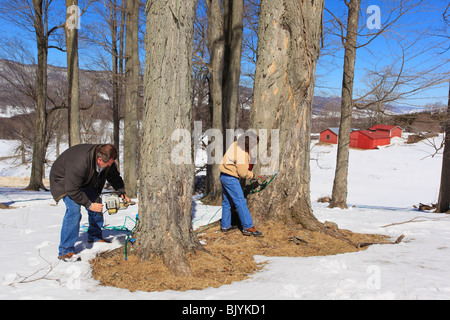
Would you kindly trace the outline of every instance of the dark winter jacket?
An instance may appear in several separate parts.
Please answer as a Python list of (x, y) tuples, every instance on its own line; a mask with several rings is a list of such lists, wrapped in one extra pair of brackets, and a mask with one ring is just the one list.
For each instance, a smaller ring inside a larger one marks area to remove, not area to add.
[(84, 190), (94, 190), (94, 193), (100, 194), (107, 180), (117, 192), (124, 192), (124, 183), (122, 179), (115, 163), (104, 169), (99, 173), (97, 172), (96, 155), (96, 147), (99, 145), (89, 144), (81, 144), (72, 147), (63, 152), (54, 163), (50, 172), (50, 188), (52, 195), (57, 202), (65, 196), (69, 196), (74, 202), (87, 208), (89, 208), (94, 200), (89, 198)]

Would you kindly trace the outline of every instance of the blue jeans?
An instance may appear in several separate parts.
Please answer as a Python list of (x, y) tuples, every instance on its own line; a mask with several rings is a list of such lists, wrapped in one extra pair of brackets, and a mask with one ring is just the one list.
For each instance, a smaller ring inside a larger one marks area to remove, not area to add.
[(222, 187), (223, 194), (222, 209), (222, 214), (221, 227), (225, 229), (231, 227), (231, 208), (233, 204), (236, 207), (243, 229), (247, 229), (253, 227), (253, 221), (250, 213), (248, 209), (246, 200), (244, 197), (243, 191), (239, 182), (238, 178), (225, 174), (221, 174), (220, 179)]
[[(78, 239), (80, 227), (81, 216), (81, 206), (74, 202), (69, 196), (65, 196), (63, 200), (66, 206), (66, 210), (62, 225), (60, 242), (59, 251), (59, 255), (65, 255), (74, 251), (75, 243)], [(102, 215), (98, 213), (87, 209), (89, 226), (88, 231), (88, 240), (94, 242), (102, 239), (102, 231), (104, 220)]]

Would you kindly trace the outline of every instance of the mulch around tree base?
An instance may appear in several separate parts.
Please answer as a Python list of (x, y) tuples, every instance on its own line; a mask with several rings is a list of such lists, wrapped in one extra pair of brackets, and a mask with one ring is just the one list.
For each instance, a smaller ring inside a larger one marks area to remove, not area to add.
[[(274, 257), (300, 257), (332, 255), (363, 250), (368, 247), (357, 248), (349, 243), (319, 232), (312, 232), (298, 227), (290, 227), (280, 222), (269, 222), (259, 228), (263, 233), (263, 237), (245, 237), (238, 229), (225, 233), (220, 232), (217, 226), (200, 231), (198, 237), (206, 251), (198, 251), (187, 256), (193, 275), (192, 277), (175, 276), (165, 267), (161, 259), (157, 257), (145, 262), (140, 262), (129, 243), (126, 261), (123, 248), (100, 255), (91, 261), (93, 277), (100, 281), (101, 285), (149, 292), (171, 290), (181, 291), (192, 290), (200, 290), (210, 287), (217, 287), (246, 279), (263, 268), (264, 264), (256, 264), (253, 255), (260, 255)], [(345, 230), (339, 230), (343, 235), (354, 243), (382, 243), (388, 240), (386, 236), (374, 234), (360, 234)]]

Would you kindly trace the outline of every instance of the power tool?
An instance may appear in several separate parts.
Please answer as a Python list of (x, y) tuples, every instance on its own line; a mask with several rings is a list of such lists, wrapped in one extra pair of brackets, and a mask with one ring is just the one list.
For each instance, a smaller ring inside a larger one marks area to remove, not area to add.
[(127, 209), (129, 205), (135, 204), (132, 202), (128, 202), (124, 196), (123, 198), (117, 193), (112, 193), (107, 196), (104, 199), (105, 204), (108, 211), (110, 215), (117, 214), (118, 210)]

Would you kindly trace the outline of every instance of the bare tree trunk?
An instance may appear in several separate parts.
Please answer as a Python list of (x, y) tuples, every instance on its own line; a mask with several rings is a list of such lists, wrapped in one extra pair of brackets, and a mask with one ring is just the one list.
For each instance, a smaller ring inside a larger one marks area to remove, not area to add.
[(21, 156), (21, 164), (24, 165), (26, 164), (26, 152), (25, 143), (25, 139), (23, 135), (23, 129), (20, 129), (20, 138), (21, 144), (20, 148)]
[[(444, 143), (443, 160), (441, 175), (441, 182), (439, 195), (437, 207), (437, 212), (449, 212), (450, 208), (450, 80), (449, 83), (449, 91), (448, 102), (447, 115), (445, 123)], [(449, 14), (450, 4), (448, 4), (445, 11), (443, 15), (444, 20), (447, 25), (449, 24)]]
[(109, 19), (111, 36), (112, 80), (112, 87), (113, 91), (112, 104), (113, 126), (113, 142), (118, 151), (120, 148), (120, 102), (121, 74), (119, 68), (119, 64), (120, 54), (119, 49), (117, 45), (117, 41), (119, 40), (117, 21), (117, 17), (119, 16), (117, 0), (110, 0), (109, 4)]
[[(80, 113), (79, 94), (79, 73), (78, 50), (78, 30), (75, 26), (66, 24), (65, 28), (66, 38), (67, 62), (68, 92), (68, 105), (69, 113), (68, 111), (69, 137), (69, 145), (73, 146), (81, 143)], [(66, 0), (66, 10), (69, 10), (69, 6), (78, 5), (78, 0)], [(69, 17), (73, 14), (78, 14), (78, 12), (66, 12), (67, 16), (66, 22), (69, 21)]]
[[(144, 104), (140, 174), (140, 221), (136, 229), (136, 240), (140, 259), (145, 260), (157, 255), (161, 256), (166, 266), (175, 274), (188, 276), (192, 273), (185, 254), (201, 247), (192, 229), (192, 198), (194, 182), (194, 166), (192, 160), (186, 159), (180, 165), (171, 160), (172, 149), (176, 143), (171, 139), (176, 129), (186, 130), (190, 138), (191, 128), (191, 113), (193, 32), (197, 1), (155, 0), (147, 3), (146, 66), (144, 82)], [(185, 137), (188, 153), (187, 158), (192, 158), (189, 138)]]
[(138, 44), (139, 10), (140, 0), (127, 0), (127, 18), (125, 55), (126, 61), (125, 66), (126, 70), (125, 85), (125, 103), (124, 126), (124, 154), (123, 158), (124, 166), (124, 176), (125, 184), (128, 196), (133, 197), (137, 197), (137, 180), (136, 176), (137, 160), (137, 153), (136, 155), (138, 134), (137, 127), (137, 117), (139, 82), (139, 51)]
[[(223, 11), (220, 0), (207, 0), (208, 8), (208, 47), (210, 54), (210, 77), (209, 84), (210, 88), (211, 120), (213, 129), (222, 130), (223, 126), (223, 79), (224, 65), (225, 43), (223, 28), (224, 28)], [(213, 155), (208, 152), (208, 157), (206, 190), (208, 197), (207, 203), (213, 205), (217, 205), (221, 203), (222, 196), (221, 192), (219, 164), (212, 159), (220, 149), (215, 148)], [(219, 144), (209, 137), (210, 141), (210, 146)], [(221, 159), (223, 155), (216, 155)]]
[(239, 86), (241, 66), (243, 31), (244, 0), (224, 0), (225, 12), (224, 27), (225, 45), (223, 87), (223, 133), (227, 129), (235, 129), (239, 127)]
[(441, 183), (440, 187), (439, 198), (437, 206), (437, 212), (445, 213), (449, 211), (450, 203), (450, 81), (449, 83), (449, 94), (447, 114), (447, 118), (445, 124), (445, 140), (444, 145), (443, 160), (441, 176)]
[(38, 59), (37, 74), (37, 91), (36, 114), (35, 132), (31, 173), (29, 184), (26, 189), (29, 190), (37, 190), (42, 189), (46, 190), (42, 180), (43, 174), (43, 165), (45, 158), (46, 118), (47, 81), (47, 66), (48, 44), (46, 20), (42, 0), (33, 0), (34, 18), (34, 27), (36, 35)]
[[(114, 142), (120, 153), (120, 132), (121, 110), (121, 106), (123, 103), (124, 95), (123, 91), (124, 87), (124, 54), (125, 32), (125, 27), (127, 15), (126, 14), (126, 4), (127, 0), (122, 0), (121, 5), (119, 10), (120, 16), (120, 26), (118, 34), (118, 39), (119, 43), (117, 55), (118, 66), (116, 78), (117, 80), (117, 103), (114, 110), (114, 127), (116, 131), (114, 133)], [(116, 162), (120, 168), (120, 162), (119, 157)]]
[(258, 45), (257, 44), (258, 56), (256, 66), (254, 92), (254, 103), (250, 117), (250, 126), (254, 129), (269, 129), (276, 128), (276, 117), (278, 110), (278, 106), (284, 103), (285, 98), (279, 91), (285, 87), (286, 72), (288, 60), (287, 56), (288, 44), (289, 39), (286, 31), (282, 26), (282, 16), (284, 12), (283, 1), (262, 1), (259, 18)]
[[(228, 147), (225, 134), (227, 129), (237, 129), (239, 120), (239, 83), (240, 77), (243, 31), (243, 23), (244, 1), (240, 0), (231, 1), (229, 0), (208, 0), (208, 28), (209, 50), (211, 55), (210, 78), (210, 87), (212, 123), (212, 128), (221, 130), (223, 139), (222, 144), (224, 153)], [(207, 169), (207, 178), (206, 189), (208, 196), (203, 201), (212, 205), (220, 205), (222, 198), (222, 194), (219, 176), (220, 176), (219, 165), (210, 160)], [(223, 154), (220, 155), (212, 154), (221, 160)], [(231, 144), (233, 141), (227, 141)], [(218, 152), (217, 147), (215, 152)]]
[(353, 89), (354, 73), (356, 57), (356, 49), (360, 4), (361, 0), (352, 0), (347, 3), (348, 7), (348, 18), (346, 39), (344, 43), (345, 50), (341, 105), (341, 118), (338, 139), (338, 146), (335, 176), (333, 186), (331, 203), (329, 207), (347, 208), (347, 192), (348, 188), (347, 183), (349, 158), (351, 125), (352, 121), (353, 97)]
[[(299, 224), (310, 230), (322, 230), (323, 226), (313, 215), (310, 198), (310, 130), (316, 65), (320, 50), (320, 42), (322, 31), (322, 20), (324, 1), (304, 1), (300, 4), (293, 0), (262, 0), (259, 25), (258, 54), (255, 79), (255, 100), (251, 118), (251, 127), (259, 129), (279, 129), (279, 168), (277, 176), (264, 191), (248, 196), (248, 205), (255, 221), (264, 221), (270, 219)], [(258, 174), (257, 167), (254, 171)]]

